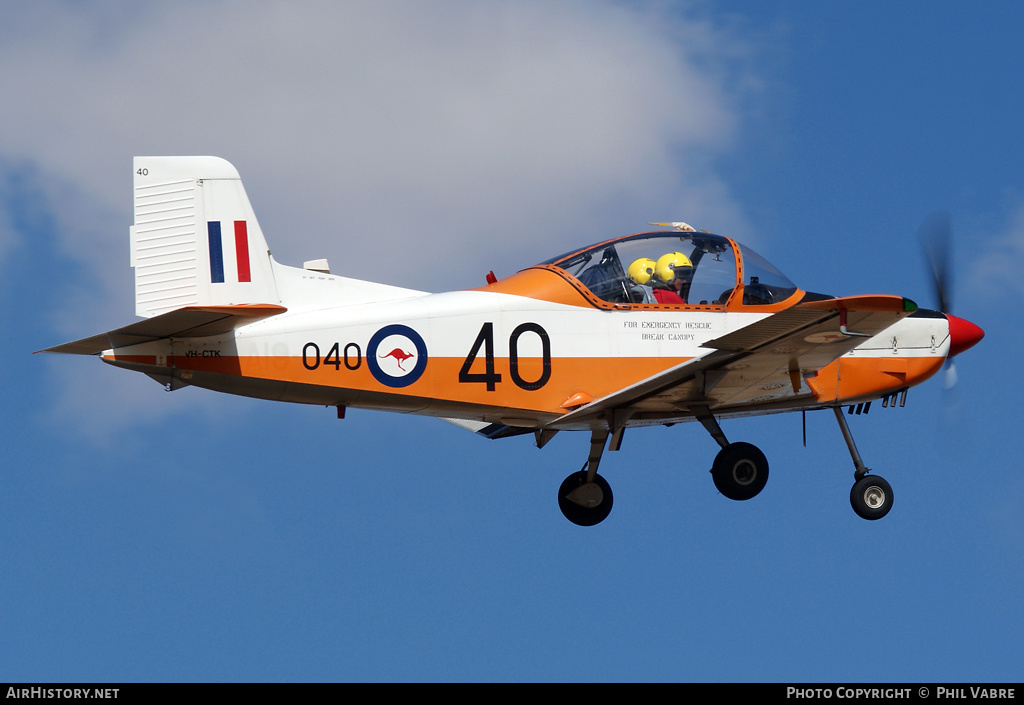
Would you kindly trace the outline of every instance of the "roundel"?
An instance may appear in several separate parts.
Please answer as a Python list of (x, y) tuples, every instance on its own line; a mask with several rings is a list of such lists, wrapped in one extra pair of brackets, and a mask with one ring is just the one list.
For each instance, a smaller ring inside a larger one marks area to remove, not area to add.
[(805, 337), (805, 341), (814, 344), (826, 344), (835, 342), (846, 339), (848, 337), (837, 331), (835, 332), (825, 332), (815, 333)]
[(370, 372), (377, 381), (387, 386), (397, 388), (404, 387), (412, 384), (422, 376), (428, 359), (426, 346), (421, 336), (410, 327), (399, 324), (393, 324), (380, 329), (371, 338), (367, 346), (366, 359)]

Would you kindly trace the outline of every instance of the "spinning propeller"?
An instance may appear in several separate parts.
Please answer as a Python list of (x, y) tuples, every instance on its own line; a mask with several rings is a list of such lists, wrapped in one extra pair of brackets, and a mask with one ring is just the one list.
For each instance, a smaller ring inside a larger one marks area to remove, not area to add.
[(947, 318), (950, 338), (950, 348), (947, 356), (944, 386), (949, 389), (955, 385), (957, 377), (953, 357), (978, 343), (984, 337), (984, 331), (978, 326), (964, 319), (952, 315), (952, 273), (949, 265), (952, 234), (951, 215), (945, 211), (937, 211), (924, 220), (917, 233), (933, 278), (935, 297), (940, 310)]

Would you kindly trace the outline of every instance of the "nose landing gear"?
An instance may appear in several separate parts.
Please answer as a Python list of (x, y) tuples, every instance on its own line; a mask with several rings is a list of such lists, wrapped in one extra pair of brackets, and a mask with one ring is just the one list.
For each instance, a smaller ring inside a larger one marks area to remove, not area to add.
[(893, 505), (893, 491), (888, 482), (879, 476), (867, 474), (871, 471), (864, 465), (845, 418), (840, 407), (832, 407), (855, 466), (855, 482), (851, 490), (850, 500), (853, 510), (862, 518), (869, 520), (877, 520), (887, 515)]
[(880, 477), (872, 475), (865, 475), (856, 481), (851, 490), (851, 504), (855, 512), (861, 517), (868, 520), (875, 520), (884, 517), (891, 508), (893, 500), (893, 492), (888, 482)]

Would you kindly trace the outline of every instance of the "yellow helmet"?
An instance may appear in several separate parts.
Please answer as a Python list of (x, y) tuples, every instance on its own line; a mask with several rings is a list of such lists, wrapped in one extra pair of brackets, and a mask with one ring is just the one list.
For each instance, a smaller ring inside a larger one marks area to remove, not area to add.
[(627, 273), (630, 279), (636, 284), (645, 285), (649, 283), (654, 273), (656, 262), (649, 258), (638, 258), (631, 263), (627, 269)]
[(659, 258), (655, 265), (654, 272), (658, 279), (665, 283), (670, 283), (676, 278), (676, 269), (688, 268), (693, 266), (687, 256), (679, 252), (672, 252), (664, 255)]

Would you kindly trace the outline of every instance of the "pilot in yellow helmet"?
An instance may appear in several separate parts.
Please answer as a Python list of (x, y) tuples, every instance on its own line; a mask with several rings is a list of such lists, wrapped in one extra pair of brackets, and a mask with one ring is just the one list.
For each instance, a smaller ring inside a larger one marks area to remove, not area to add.
[(655, 286), (654, 297), (659, 303), (680, 304), (685, 303), (685, 292), (683, 288), (690, 280), (693, 269), (692, 264), (687, 256), (679, 252), (672, 252), (661, 256), (654, 265), (654, 280), (663, 286)]
[(649, 258), (638, 258), (631, 263), (627, 269), (627, 273), (630, 279), (635, 283), (639, 285), (648, 285), (655, 272), (656, 262)]
[(627, 275), (630, 281), (637, 286), (633, 303), (656, 303), (652, 289), (655, 271), (656, 263), (653, 259), (642, 257), (633, 261), (627, 269)]

